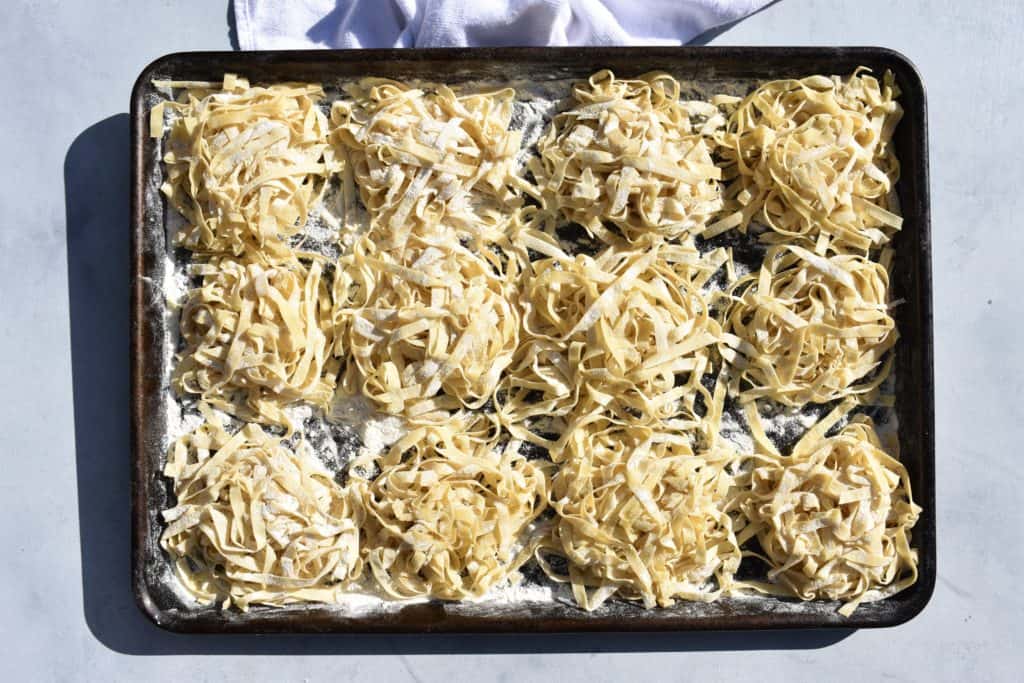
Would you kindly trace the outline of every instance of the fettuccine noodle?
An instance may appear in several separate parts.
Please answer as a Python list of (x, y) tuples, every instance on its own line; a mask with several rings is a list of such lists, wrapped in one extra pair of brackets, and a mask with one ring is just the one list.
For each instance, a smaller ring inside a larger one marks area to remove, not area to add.
[(492, 442), (480, 442), (463, 433), (464, 425), (453, 423), (439, 427), (425, 427), (412, 431), (380, 460), (381, 474), (362, 485), (366, 521), (363, 527), (365, 560), (382, 591), (395, 598), (427, 596), (451, 600), (480, 597), (494, 586), (506, 581), (531, 555), (536, 543), (530, 538), (529, 527), (545, 509), (548, 491), (548, 476), (544, 468), (518, 455), (513, 441), (502, 450)]
[(324, 408), (332, 399), (338, 363), (331, 356), (334, 333), (332, 303), (319, 260), (307, 267), (297, 260), (268, 267), (220, 257), (191, 266), (191, 273), (202, 277), (202, 286), (191, 291), (181, 312), (180, 331), (186, 345), (173, 376), (173, 384), (180, 393), (197, 395), (211, 405), (245, 420), (293, 427), (282, 409), (287, 404), (302, 400)]
[(635, 80), (617, 80), (609, 70), (602, 70), (574, 88), (575, 108), (556, 115), (548, 132), (538, 143), (539, 158), (532, 160), (531, 167), (549, 207), (588, 229), (593, 234), (611, 240), (603, 223), (612, 222), (630, 242), (650, 234), (671, 237), (701, 232), (710, 217), (722, 207), (719, 184), (722, 173), (712, 160), (707, 139), (701, 135), (702, 129), (691, 123), (691, 113), (679, 99), (680, 86), (676, 80), (663, 73), (646, 74)]
[(496, 398), (500, 415), (515, 436), (548, 446), (552, 443), (519, 424), (536, 414), (571, 415), (581, 423), (587, 415), (603, 412), (629, 422), (664, 419), (697, 420), (693, 405), (697, 396), (711, 397), (699, 380), (710, 370), (711, 348), (721, 339), (720, 325), (709, 315), (708, 304), (692, 281), (691, 248), (684, 245), (655, 245), (644, 251), (608, 248), (594, 258), (583, 254), (572, 257), (535, 237), (529, 244), (552, 255), (529, 264), (532, 272), (526, 276), (521, 295), (526, 339)]
[(831, 438), (801, 441), (789, 457), (758, 456), (751, 476), (752, 489), (741, 507), (753, 524), (744, 535), (755, 534), (773, 568), (768, 576), (802, 599), (826, 598), (847, 603), (839, 611), (848, 617), (860, 603), (885, 598), (915, 583), (917, 576), (917, 554), (910, 546), (910, 531), (922, 510), (913, 502), (907, 473), (903, 465), (883, 450), (870, 419), (860, 416)]
[(251, 423), (233, 435), (224, 430), (218, 419), (207, 411), (205, 424), (177, 441), (170, 452), (164, 474), (173, 480), (177, 505), (162, 514), (168, 525), (161, 538), (161, 544), (175, 561), (175, 570), (183, 586), (201, 603), (220, 601), (247, 610), (251, 604), (282, 605), (298, 602), (332, 602), (345, 592), (345, 585), (363, 571), (359, 550), (359, 519), (347, 493), (334, 482), (333, 477), (303, 443), (293, 450), (265, 433), (259, 426)]
[(762, 85), (736, 105), (725, 131), (717, 136), (718, 150), (725, 160), (728, 177), (734, 178), (725, 192), (730, 215), (718, 223), (721, 230), (736, 227), (744, 231), (753, 220), (771, 229), (763, 238), (772, 242), (795, 242), (814, 247), (818, 253), (853, 251), (861, 253), (885, 243), (903, 225), (891, 193), (900, 171), (890, 138), (902, 115), (891, 73), (887, 73), (882, 84), (860, 69), (844, 81), (838, 77), (813, 76), (798, 80), (779, 80)]
[(343, 385), (349, 393), (362, 392), (385, 412), (402, 415), (413, 421), (445, 421), (450, 410), (481, 408), (490, 398), (519, 341), (519, 314), (509, 299), (510, 288), (484, 260), (450, 239), (408, 250), (398, 259), (367, 239), (360, 241), (344, 264), (344, 297), (339, 296), (339, 310), (345, 324), (344, 352), (349, 362)]
[[(537, 143), (537, 155), (523, 165), (521, 105), (513, 89), (474, 92), (370, 78), (348, 86), (325, 117), (319, 84), (256, 86), (229, 74), (222, 83), (158, 82), (180, 96), (152, 109), (151, 134), (165, 140), (166, 196), (188, 221), (175, 240), (193, 252), (188, 275), (200, 279), (181, 308), (182, 348), (170, 381), (180, 396), (197, 398), (204, 424), (172, 444), (165, 469), (177, 498), (161, 540), (185, 589), (201, 603), (238, 606), (340, 601), (357, 588), (395, 599), (472, 600), (519, 581), (522, 566), (534, 559), (551, 580), (568, 584), (579, 607), (595, 611), (610, 599), (636, 601), (649, 608), (756, 592), (843, 601), (842, 614), (905, 589), (918, 575), (909, 533), (922, 510), (912, 502), (908, 472), (884, 449), (870, 419), (858, 415), (828, 437), (857, 406), (893, 403), (883, 392), (897, 335), (889, 289), (892, 237), (901, 225), (893, 189), (900, 172), (891, 137), (901, 114), (891, 73), (879, 81), (861, 69), (846, 79), (819, 76), (766, 83), (746, 97), (684, 103), (679, 81), (660, 72), (625, 81), (602, 69), (580, 84)], [(321, 419), (353, 397), (409, 430), (388, 448), (366, 437), (336, 482), (291, 423), (295, 404), (316, 406)], [(806, 408), (838, 402), (789, 449), (783, 422), (762, 423), (762, 409)], [(314, 239), (325, 255), (300, 251), (309, 212), (338, 234)], [(735, 577), (745, 554), (768, 562), (767, 582)], [(732, 229), (746, 235), (751, 224), (763, 225), (762, 245), (713, 239)], [(746, 421), (751, 444), (742, 452), (725, 436)], [(320, 203), (327, 187), (343, 213), (340, 219)], [(245, 424), (227, 431), (217, 409)]]
[(521, 133), (509, 130), (515, 91), (510, 89), (459, 96), (443, 84), (428, 91), (383, 79), (367, 79), (347, 89), (353, 100), (334, 103), (331, 116), (336, 138), (347, 148), (361, 198), (380, 237), (385, 238), (389, 246), (401, 248), (412, 231), (421, 226), (433, 226), (442, 222), (452, 230), (459, 230), (485, 238), (497, 239), (518, 202), (519, 190), (529, 186), (515, 173), (514, 164), (521, 142)]
[(770, 249), (759, 272), (737, 282), (725, 317), (722, 353), (735, 366), (736, 394), (741, 402), (767, 398), (792, 406), (827, 402), (850, 395), (870, 397), (889, 373), (885, 357), (896, 341), (895, 323), (888, 311), (888, 273), (885, 265), (856, 255), (819, 256), (796, 245)]
[[(328, 176), (341, 169), (327, 138), (328, 121), (316, 104), (323, 95), (321, 86), (297, 84), (251, 87), (247, 80), (226, 74), (222, 89), (216, 84), (190, 84), (178, 100), (154, 109), (150, 133), (157, 137), (163, 136), (163, 109), (169, 109), (174, 113), (164, 157), (167, 179), (161, 190), (189, 223), (176, 235), (179, 243), (195, 252), (245, 254), (252, 258), (271, 260), (289, 256), (284, 239), (299, 232), (306, 224), (309, 210), (320, 198)], [(171, 88), (174, 82), (161, 84)]]
[[(337, 102), (331, 110), (336, 138), (347, 151), (362, 200), (370, 215), (371, 230), (343, 261), (337, 296), (345, 343), (337, 351), (347, 359), (343, 387), (349, 393), (363, 392), (383, 410), (419, 423), (444, 423), (454, 410), (479, 408), (489, 401), (503, 370), (510, 362), (519, 340), (519, 315), (511, 300), (518, 264), (488, 245), (508, 247), (507, 226), (517, 221), (521, 181), (512, 170), (521, 135), (509, 130), (514, 91), (510, 90), (459, 96), (443, 85), (427, 90), (380, 79), (367, 79), (349, 89), (353, 102)], [(459, 240), (470, 237), (469, 247)]]
[[(586, 429), (575, 429), (568, 441), (564, 460), (552, 483), (551, 503), (559, 515), (549, 549), (569, 559), (568, 580), (579, 605), (592, 611), (613, 595), (642, 601), (646, 607), (671, 606), (676, 599), (710, 601), (729, 591), (741, 557), (730, 519), (723, 507), (735, 483), (729, 469), (736, 455), (723, 445), (695, 455), (688, 435), (677, 431), (657, 431), (646, 427), (621, 426), (602, 419)], [(545, 564), (550, 575), (558, 576)]]

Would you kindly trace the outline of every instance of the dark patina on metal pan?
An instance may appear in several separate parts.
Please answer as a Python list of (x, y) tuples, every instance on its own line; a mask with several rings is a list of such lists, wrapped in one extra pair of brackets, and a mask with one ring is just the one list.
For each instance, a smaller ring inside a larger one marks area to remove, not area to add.
[[(159, 626), (178, 632), (493, 632), (648, 631), (896, 626), (923, 610), (933, 591), (936, 575), (934, 401), (931, 252), (926, 103), (921, 77), (909, 59), (889, 49), (865, 47), (665, 47), (661, 48), (546, 48), (176, 53), (158, 59), (141, 72), (131, 94), (132, 168), (131, 427), (132, 431), (133, 591), (141, 610)], [(225, 72), (242, 73), (255, 83), (294, 81), (332, 82), (375, 76), (456, 83), (471, 80), (544, 81), (585, 78), (598, 68), (609, 68), (623, 77), (661, 69), (684, 81), (704, 83), (750, 83), (815, 74), (847, 74), (859, 66), (895, 73), (905, 115), (894, 136), (902, 171), (897, 189), (905, 224), (892, 243), (896, 251), (891, 297), (905, 301), (893, 310), (901, 336), (896, 348), (896, 398), (901, 458), (909, 472), (916, 499), (924, 510), (913, 532), (913, 545), (918, 549), (920, 578), (914, 586), (885, 600), (860, 606), (848, 619), (835, 613), (836, 604), (778, 599), (727, 598), (711, 603), (683, 603), (671, 608), (649, 610), (615, 601), (590, 614), (564, 602), (489, 604), (484, 610), (473, 604), (430, 602), (365, 613), (340, 611), (331, 607), (255, 608), (247, 613), (186, 605), (165, 584), (167, 560), (159, 546), (160, 510), (169, 502), (168, 486), (161, 473), (167, 424), (163, 369), (166, 359), (166, 304), (161, 286), (167, 246), (162, 236), (165, 206), (159, 201), (158, 144), (148, 136), (149, 109), (159, 96), (150, 82), (157, 77), (179, 80), (219, 80)]]

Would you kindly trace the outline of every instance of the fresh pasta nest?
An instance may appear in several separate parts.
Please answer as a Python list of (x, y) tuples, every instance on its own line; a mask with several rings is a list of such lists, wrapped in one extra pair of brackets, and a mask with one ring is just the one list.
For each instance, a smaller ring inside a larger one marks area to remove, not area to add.
[(461, 433), (461, 424), (416, 429), (394, 446), (380, 462), (381, 472), (373, 480), (362, 483), (364, 493), (361, 498), (366, 514), (364, 554), (374, 579), (384, 592), (399, 599), (426, 595), (451, 600), (482, 596), (488, 589), (507, 580), (530, 556), (534, 545), (528, 538), (528, 528), (546, 508), (548, 476), (544, 469), (516, 453), (514, 443), (502, 449), (492, 441), (478, 442)]
[(228, 75), (219, 89), (215, 85), (187, 90), (177, 102), (168, 102), (154, 109), (154, 135), (162, 136), (165, 107), (173, 113), (164, 161), (168, 177), (161, 190), (188, 221), (176, 236), (179, 243), (193, 251), (207, 253), (245, 254), (258, 260), (273, 260), (289, 254), (284, 239), (299, 232), (305, 226), (310, 208), (320, 199), (328, 177), (341, 167), (327, 141), (328, 119), (316, 106), (323, 93), (321, 86), (301, 84), (251, 88), (247, 80)]
[[(505, 396), (499, 411), (510, 425), (531, 413), (518, 407), (529, 402), (528, 392), (538, 392), (537, 400), (557, 414), (572, 414), (575, 421), (597, 412), (604, 412), (624, 420), (649, 421), (679, 416), (694, 418), (693, 406), (697, 396), (710, 396), (700, 380), (710, 366), (710, 351), (721, 335), (718, 323), (711, 317), (705, 299), (655, 247), (645, 251), (606, 249), (596, 257), (581, 255), (571, 257), (547, 246), (553, 256), (534, 261), (522, 289), (523, 325), (532, 359), (520, 356), (503, 389)], [(513, 426), (515, 435), (542, 443), (546, 441), (527, 430)]]
[(549, 550), (568, 558), (568, 576), (561, 579), (570, 582), (578, 604), (587, 609), (595, 609), (613, 595), (642, 601), (647, 607), (672, 605), (676, 599), (709, 601), (730, 590), (732, 577), (740, 563), (740, 550), (723, 502), (729, 499), (734, 482), (730, 469), (736, 456), (730, 449), (721, 447), (695, 454), (688, 434), (676, 432), (662, 432), (642, 427), (622, 426), (603, 420), (572, 432), (563, 462), (553, 479), (551, 498), (558, 517)]
[(848, 616), (862, 602), (880, 599), (913, 584), (917, 575), (917, 556), (910, 546), (910, 529), (916, 522), (921, 510), (912, 500), (908, 474), (902, 464), (884, 451), (869, 419), (853, 420), (837, 434), (786, 458), (759, 458), (751, 474), (752, 488), (743, 508), (757, 530), (757, 538), (772, 567), (769, 577), (776, 579), (802, 599), (826, 598), (847, 603), (839, 611)]
[(366, 240), (359, 242), (344, 265), (344, 298), (340, 300), (340, 313), (346, 332), (343, 348), (348, 364), (344, 386), (349, 393), (362, 392), (387, 413), (400, 414), (415, 422), (445, 421), (450, 411), (464, 408), (479, 408), (490, 399), (504, 369), (510, 363), (519, 339), (519, 315), (509, 298), (509, 289), (486, 261), (449, 239), (407, 251), (398, 259)]
[(900, 170), (890, 138), (903, 113), (890, 74), (881, 82), (860, 70), (847, 78), (814, 76), (798, 80), (779, 80), (762, 85), (736, 105), (725, 129), (716, 136), (717, 148), (725, 161), (727, 177), (733, 178), (725, 193), (731, 214), (721, 225), (745, 229), (753, 220), (770, 229), (764, 239), (773, 242), (800, 242), (815, 246), (817, 251), (864, 251), (883, 245), (902, 225), (892, 192)]
[(634, 80), (616, 80), (611, 72), (604, 69), (573, 89), (576, 107), (556, 115), (548, 134), (538, 142), (539, 157), (530, 165), (549, 207), (601, 237), (608, 235), (603, 222), (613, 223), (628, 241), (635, 241), (646, 235), (673, 237), (699, 232), (722, 205), (718, 180), (722, 174), (711, 158), (708, 141), (691, 121), (691, 114), (679, 99), (679, 84), (666, 74), (651, 73)]
[(347, 149), (362, 201), (381, 236), (388, 235), (391, 244), (401, 246), (414, 228), (442, 223), (468, 232), (489, 234), (507, 221), (508, 205), (517, 203), (518, 187), (526, 184), (515, 174), (513, 165), (520, 146), (521, 134), (509, 130), (514, 94), (512, 89), (460, 96), (444, 85), (430, 92), (385, 79), (367, 79), (349, 89), (352, 102), (338, 101), (331, 107), (335, 138)]
[(268, 267), (222, 257), (191, 266), (192, 275), (203, 278), (201, 286), (191, 291), (180, 315), (180, 328), (185, 347), (172, 379), (179, 392), (200, 396), (208, 404), (249, 421), (292, 426), (283, 409), (288, 404), (300, 401), (326, 407), (333, 394), (338, 363), (331, 357), (334, 334), (332, 303), (319, 260), (307, 266), (297, 260)]
[(348, 496), (304, 443), (293, 450), (252, 423), (231, 436), (215, 417), (207, 412), (207, 422), (177, 441), (169, 452), (165, 475), (173, 481), (178, 504), (162, 514), (168, 525), (161, 538), (161, 545), (174, 558), (176, 573), (183, 584), (200, 602), (224, 601), (245, 610), (254, 604), (281, 606), (297, 602), (332, 602), (345, 592), (345, 585), (363, 572), (359, 551), (359, 517)]
[(888, 310), (888, 273), (884, 265), (859, 256), (849, 255), (822, 257), (795, 245), (770, 249), (759, 272), (737, 282), (725, 318), (726, 338), (721, 350), (735, 368), (735, 392), (741, 402), (765, 397), (790, 406), (827, 402), (853, 394), (872, 395), (889, 372), (879, 371), (897, 338), (895, 324)]

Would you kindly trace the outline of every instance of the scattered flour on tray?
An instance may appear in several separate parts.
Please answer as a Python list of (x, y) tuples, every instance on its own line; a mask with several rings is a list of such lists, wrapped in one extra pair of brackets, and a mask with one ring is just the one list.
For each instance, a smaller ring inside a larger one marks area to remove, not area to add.
[(408, 432), (405, 423), (400, 417), (384, 414), (378, 411), (369, 399), (363, 396), (347, 396), (337, 391), (326, 421), (354, 433), (359, 443), (358, 449), (350, 455), (352, 460), (366, 461), (381, 454)]
[(721, 437), (729, 441), (743, 454), (749, 454), (754, 452), (755, 448), (753, 440), (744, 424), (739, 421), (735, 415), (730, 412), (724, 412), (721, 419), (719, 434)]
[[(285, 410), (324, 465), (337, 474), (343, 473), (354, 459), (369, 460), (380, 455), (407, 433), (407, 426), (401, 418), (381, 413), (363, 396), (345, 396), (338, 392), (326, 416), (309, 405), (297, 404)], [(165, 393), (166, 445), (199, 426), (203, 420), (192, 400), (181, 401), (169, 386), (179, 342), (178, 315), (190, 288), (187, 263), (173, 247), (173, 236), (185, 223), (184, 217), (160, 200), (166, 248), (162, 286), (166, 300), (163, 385)], [(326, 190), (322, 202), (311, 210), (307, 224), (295, 241), (302, 249), (334, 259), (348, 251), (356, 239), (366, 231), (370, 219), (356, 192), (346, 197), (337, 178)], [(507, 83), (518, 90), (511, 127), (522, 132), (524, 141), (515, 165), (522, 169), (535, 152), (534, 147), (554, 114), (571, 104), (567, 95), (573, 78), (536, 84), (517, 81)], [(532, 603), (573, 602), (566, 586), (547, 581), (543, 583), (515, 574), (509, 581), (492, 589), (482, 598), (454, 603), (443, 603), (445, 610), (459, 612), (483, 612)], [(290, 610), (328, 609), (350, 614), (388, 613), (426, 599), (395, 600), (379, 596), (368, 583), (355, 587), (335, 604), (293, 605)], [(769, 410), (764, 406), (761, 418), (767, 434), (773, 441), (790, 442), (811, 427), (825, 414), (821, 411)], [(732, 442), (740, 453), (753, 453), (756, 447), (741, 411), (736, 405), (721, 416), (720, 436)], [(736, 276), (741, 277), (760, 267), (757, 254), (742, 254), (728, 238), (720, 238), (715, 245), (734, 246)], [(184, 593), (162, 555), (157, 567), (163, 580), (184, 604), (194, 603)], [(895, 440), (898, 421), (894, 410), (886, 409), (877, 427), (884, 440)], [(786, 603), (752, 595), (736, 597), (758, 601), (762, 609), (789, 609)], [(562, 419), (544, 420), (543, 431), (563, 429)], [(465, 89), (493, 89), (495, 84), (484, 81), (464, 84)], [(835, 609), (821, 603), (800, 609)], [(736, 94), (744, 94), (747, 84), (735, 85)], [(724, 283), (714, 282), (707, 289), (723, 289)], [(733, 92), (719, 82), (714, 90)], [(695, 97), (703, 89), (692, 83)]]

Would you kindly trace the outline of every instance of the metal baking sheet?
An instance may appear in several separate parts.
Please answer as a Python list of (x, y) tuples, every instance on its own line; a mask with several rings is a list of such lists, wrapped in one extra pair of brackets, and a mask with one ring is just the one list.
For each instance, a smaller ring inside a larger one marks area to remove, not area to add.
[[(932, 295), (926, 104), (924, 87), (915, 66), (897, 51), (871, 47), (648, 47), (640, 48), (542, 48), (176, 53), (159, 58), (142, 71), (131, 94), (132, 151), (131, 396), (132, 421), (133, 591), (141, 610), (160, 627), (179, 632), (482, 632), (663, 631), (824, 627), (854, 628), (892, 626), (912, 618), (924, 608), (933, 591), (936, 573)], [(909, 472), (916, 500), (924, 509), (912, 535), (920, 557), (920, 578), (913, 587), (885, 600), (860, 606), (849, 619), (836, 614), (836, 603), (769, 598), (726, 598), (710, 603), (682, 602), (671, 608), (646, 610), (625, 601), (611, 601), (594, 612), (584, 612), (568, 600), (476, 604), (435, 601), (391, 606), (382, 610), (341, 610), (327, 605), (253, 609), (246, 613), (190, 605), (166, 585), (168, 560), (157, 543), (162, 527), (158, 513), (170, 501), (168, 484), (161, 474), (168, 427), (164, 369), (169, 352), (165, 294), (162, 285), (168, 246), (163, 238), (166, 206), (159, 198), (159, 144), (148, 136), (148, 111), (158, 96), (152, 79), (219, 80), (226, 71), (246, 75), (255, 85), (295, 80), (332, 83), (373, 76), (453, 83), (476, 81), (544, 83), (585, 78), (598, 68), (610, 68), (623, 78), (659, 69), (702, 91), (749, 89), (759, 82), (816, 74), (847, 74), (860, 65), (895, 74), (905, 114), (894, 136), (902, 171), (897, 190), (905, 223), (893, 242), (896, 254), (891, 296), (906, 302), (893, 310), (901, 336), (896, 348), (895, 383), (901, 458)]]

